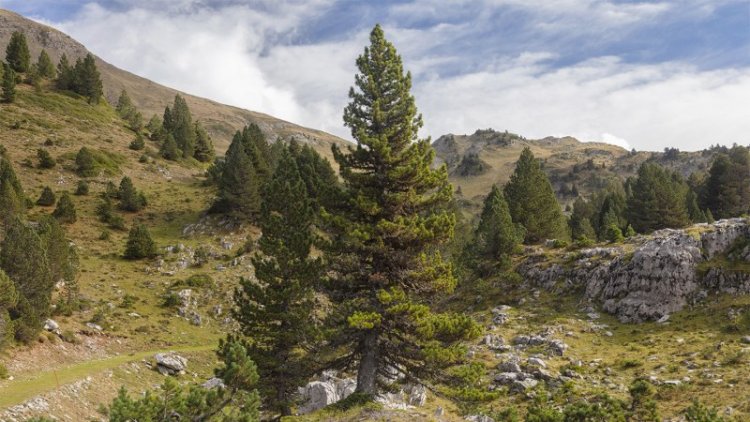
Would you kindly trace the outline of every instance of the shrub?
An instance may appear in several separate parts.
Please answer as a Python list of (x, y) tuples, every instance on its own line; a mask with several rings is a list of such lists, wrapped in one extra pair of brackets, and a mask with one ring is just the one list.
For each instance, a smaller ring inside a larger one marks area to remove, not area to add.
[(181, 300), (177, 293), (172, 292), (168, 292), (162, 296), (162, 300), (161, 307), (171, 308), (179, 306), (181, 304)]
[(54, 211), (52, 215), (60, 222), (65, 224), (69, 224), (73, 223), (77, 220), (77, 216), (75, 206), (70, 196), (67, 192), (64, 192)]
[(575, 240), (575, 246), (579, 248), (587, 248), (592, 247), (595, 243), (595, 242), (584, 235), (582, 235)]
[(191, 276), (184, 281), (184, 284), (190, 287), (197, 288), (214, 287), (215, 283), (212, 277), (209, 274), (202, 273), (196, 274)]
[(691, 405), (683, 411), (683, 413), (687, 422), (725, 422), (727, 420), (719, 415), (718, 410), (712, 407), (708, 407), (698, 401), (694, 401)]
[(37, 155), (39, 162), (39, 167), (45, 169), (53, 168), (56, 164), (56, 160), (51, 156), (49, 152), (45, 149), (39, 148), (41, 149), (37, 149)]
[(89, 193), (89, 185), (87, 181), (85, 180), (80, 180), (77, 185), (76, 192), (75, 190), (75, 195), (82, 196), (88, 195)]
[(39, 198), (36, 202), (37, 205), (42, 206), (51, 206), (55, 204), (56, 200), (56, 196), (52, 190), (48, 187), (44, 187), (44, 188)]
[(9, 376), (9, 374), (6, 366), (1, 363), (0, 364), (0, 379), (7, 379)]
[(124, 256), (127, 259), (136, 259), (149, 258), (156, 255), (156, 246), (144, 224), (138, 224), (131, 229), (129, 235), (126, 245)]
[(141, 150), (145, 148), (145, 144), (144, 139), (141, 133), (136, 133), (136, 138), (129, 144), (129, 148), (132, 150)]
[(620, 228), (616, 224), (612, 223), (607, 228), (605, 234), (606, 240), (612, 243), (619, 243), (623, 241), (624, 237)]

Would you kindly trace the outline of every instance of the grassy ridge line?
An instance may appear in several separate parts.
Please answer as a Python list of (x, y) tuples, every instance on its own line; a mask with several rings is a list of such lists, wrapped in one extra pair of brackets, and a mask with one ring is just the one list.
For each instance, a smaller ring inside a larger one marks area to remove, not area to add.
[(204, 345), (162, 349), (138, 352), (133, 354), (121, 355), (70, 365), (58, 370), (49, 370), (31, 375), (26, 378), (3, 382), (4, 385), (0, 385), (0, 409), (2, 409), (19, 404), (33, 397), (56, 389), (58, 385), (62, 386), (83, 378), (89, 375), (119, 366), (123, 364), (139, 360), (156, 354), (170, 351), (187, 353), (188, 352), (199, 352), (217, 349), (217, 345), (213, 343), (209, 345)]

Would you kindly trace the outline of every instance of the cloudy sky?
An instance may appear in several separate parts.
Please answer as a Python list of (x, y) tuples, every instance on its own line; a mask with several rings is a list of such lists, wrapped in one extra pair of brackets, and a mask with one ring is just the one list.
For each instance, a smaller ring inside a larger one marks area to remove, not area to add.
[(446, 133), (471, 133), (480, 127), (507, 130), (531, 137), (572, 135), (584, 140), (605, 141), (639, 149), (658, 150), (670, 145), (686, 150), (700, 149), (714, 143), (750, 143), (750, 0), (415, 0), (411, 1), (303, 0), (0, 0), (0, 5), (66, 31), (104, 59), (124, 69), (187, 92), (272, 115), (349, 138), (341, 117), (355, 70), (354, 61), (367, 42), (368, 31), (380, 22), (414, 77), (414, 93), (425, 120), (424, 134), (435, 138)]

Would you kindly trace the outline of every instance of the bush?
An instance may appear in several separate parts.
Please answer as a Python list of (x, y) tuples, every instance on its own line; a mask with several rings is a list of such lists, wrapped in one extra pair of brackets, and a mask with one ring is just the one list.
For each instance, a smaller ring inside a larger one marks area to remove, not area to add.
[(0, 379), (7, 379), (9, 376), (9, 374), (6, 366), (1, 363), (0, 364)]
[(37, 150), (37, 155), (39, 162), (39, 167), (45, 169), (53, 168), (56, 164), (56, 160), (51, 156), (49, 152), (45, 149), (41, 148)]
[(595, 243), (595, 242), (584, 235), (582, 235), (575, 240), (575, 246), (578, 248), (587, 248), (592, 247)]
[(161, 307), (172, 308), (179, 306), (181, 304), (181, 300), (177, 293), (169, 292), (162, 296), (162, 300)]
[(77, 220), (77, 216), (75, 206), (70, 196), (67, 192), (64, 192), (54, 211), (52, 215), (60, 222), (66, 224), (72, 224)]
[(75, 195), (82, 196), (88, 195), (89, 193), (89, 185), (87, 181), (85, 180), (80, 180), (77, 185), (76, 192), (75, 190)]
[(216, 284), (213, 279), (209, 274), (202, 273), (200, 274), (196, 274), (191, 276), (184, 281), (184, 284), (190, 287), (197, 288), (201, 288), (212, 287)]
[(712, 407), (708, 407), (698, 401), (694, 401), (691, 405), (683, 411), (683, 413), (687, 422), (725, 422), (727, 420), (719, 415), (718, 410)]
[(124, 256), (127, 259), (136, 259), (149, 258), (156, 255), (156, 246), (144, 224), (138, 224), (131, 229), (129, 235), (126, 245)]
[(606, 240), (612, 243), (620, 243), (624, 241), (624, 237), (620, 228), (616, 224), (612, 223), (607, 228), (605, 234)]
[(135, 139), (129, 144), (129, 148), (132, 150), (141, 150), (145, 148), (145, 143), (143, 137), (141, 133), (137, 133)]
[(102, 230), (98, 239), (104, 241), (110, 240), (111, 236), (111, 235), (110, 231), (106, 230)]
[(44, 187), (44, 188), (39, 198), (36, 202), (37, 205), (42, 206), (51, 206), (55, 204), (56, 200), (56, 196), (52, 190), (48, 187)]

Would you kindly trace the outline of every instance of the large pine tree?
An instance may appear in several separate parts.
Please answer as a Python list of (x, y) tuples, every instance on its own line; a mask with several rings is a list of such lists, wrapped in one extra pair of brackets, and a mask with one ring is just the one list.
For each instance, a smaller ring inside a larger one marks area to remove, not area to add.
[(26, 198), (21, 184), (10, 162), (5, 158), (0, 157), (0, 223), (7, 223), (17, 216), (23, 215), (26, 208)]
[(196, 134), (194, 125), (188, 105), (184, 98), (176, 94), (171, 112), (171, 128), (170, 133), (173, 135), (178, 147), (182, 152), (182, 158), (188, 158), (194, 157), (195, 150)]
[(299, 386), (303, 385), (313, 373), (309, 350), (314, 344), (316, 329), (313, 317), (314, 301), (313, 288), (321, 273), (320, 260), (311, 258), (313, 210), (303, 181), (291, 154), (284, 152), (272, 178), (263, 189), (263, 200), (259, 221), (263, 234), (259, 241), (260, 251), (252, 260), (257, 280), (243, 279), (235, 295), (236, 308), (235, 317), (240, 324), (242, 332), (249, 338), (249, 354), (258, 366), (263, 396), (268, 408), (290, 416), (293, 396)]
[(12, 33), (9, 43), (6, 48), (6, 61), (15, 72), (24, 73), (29, 71), (31, 64), (30, 60), (31, 58), (25, 34), (19, 31), (16, 31)]
[(260, 210), (260, 190), (268, 178), (270, 166), (270, 150), (264, 136), (256, 124), (252, 124), (236, 132), (226, 154), (225, 159), (221, 167), (221, 173), (218, 177), (218, 196), (212, 208), (214, 211), (232, 214), (239, 217), (253, 219), (257, 217)]
[(11, 343), (14, 336), (13, 329), (13, 324), (10, 315), (10, 311), (16, 306), (18, 299), (18, 293), (16, 292), (15, 285), (0, 267), (0, 352)]
[(73, 70), (74, 74), (74, 91), (81, 95), (85, 96), (90, 104), (98, 104), (103, 94), (103, 87), (100, 75), (93, 55), (89, 53), (85, 56), (83, 60), (78, 59)]
[(538, 242), (545, 239), (566, 238), (567, 234), (566, 223), (560, 206), (554, 194), (550, 181), (530, 149), (525, 147), (516, 163), (515, 170), (504, 189), (505, 197), (508, 203), (513, 221), (522, 225), (525, 230), (525, 241), (531, 243)]
[(627, 211), (628, 219), (635, 230), (642, 233), (665, 228), (679, 228), (690, 224), (687, 207), (687, 196), (688, 186), (678, 174), (671, 172), (657, 164), (645, 162), (639, 167), (638, 175), (632, 184), (632, 193), (627, 202)]
[(477, 270), (483, 274), (494, 269), (505, 267), (509, 262), (509, 258), (518, 244), (523, 241), (523, 229), (515, 225), (512, 220), (507, 203), (502, 192), (497, 186), (493, 185), (491, 191), (485, 200), (479, 223), (474, 234), (474, 241), (470, 246)]
[(201, 162), (207, 163), (212, 161), (215, 156), (215, 152), (213, 143), (209, 135), (200, 123), (195, 123), (195, 147), (194, 158)]
[(343, 352), (338, 364), (357, 364), (357, 391), (366, 394), (377, 393), (380, 376), (392, 377), (398, 372), (415, 379), (439, 375), (441, 366), (462, 359), (464, 354), (457, 341), (477, 333), (476, 325), (469, 317), (434, 313), (427, 304), (429, 299), (450, 293), (456, 284), (451, 265), (442, 259), (436, 247), (452, 238), (455, 218), (448, 209), (453, 190), (449, 183), (446, 166), (432, 169), (434, 154), (428, 139), (418, 139), (418, 130), (423, 124), (410, 91), (411, 76), (403, 71), (401, 59), (393, 45), (387, 41), (379, 25), (370, 33), (370, 44), (357, 60), (358, 73), (349, 95), (351, 100), (344, 112), (344, 119), (358, 145), (344, 153), (334, 146), (334, 153), (345, 186), (346, 206), (331, 216), (333, 244), (330, 253), (335, 275), (329, 286), (332, 302), (338, 306), (331, 316), (335, 333), (329, 343)]
[(747, 148), (740, 146), (735, 146), (726, 154), (720, 154), (714, 159), (705, 184), (703, 206), (710, 209), (714, 218), (724, 218), (735, 217), (747, 213), (750, 208), (750, 155)]

